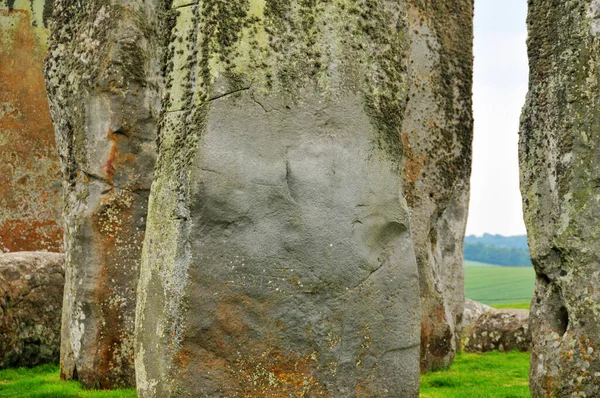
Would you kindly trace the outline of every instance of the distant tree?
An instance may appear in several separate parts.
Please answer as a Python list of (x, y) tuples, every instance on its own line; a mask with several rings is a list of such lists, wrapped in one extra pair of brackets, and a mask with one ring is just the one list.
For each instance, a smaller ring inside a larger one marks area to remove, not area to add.
[[(516, 239), (508, 240), (516, 245), (514, 246), (497, 246), (493, 244), (485, 244), (481, 242), (472, 243), (465, 239), (464, 250), (464, 256), (465, 260), (475, 261), (492, 264), (506, 266), (531, 266), (530, 254), (528, 248), (521, 247), (520, 241)], [(491, 234), (487, 236), (493, 237)]]
[(465, 237), (465, 243), (480, 243), (484, 245), (492, 245), (498, 247), (500, 247), (528, 249), (527, 239), (527, 235), (511, 236), (493, 235), (487, 233), (480, 237), (472, 235)]

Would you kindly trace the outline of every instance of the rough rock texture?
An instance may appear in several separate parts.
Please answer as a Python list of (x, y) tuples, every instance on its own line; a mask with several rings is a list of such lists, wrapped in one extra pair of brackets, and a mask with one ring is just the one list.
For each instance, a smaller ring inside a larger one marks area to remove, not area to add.
[(529, 315), (529, 311), (516, 309), (507, 309), (499, 310), (491, 309), (484, 312), (475, 320), (474, 324), (467, 326), (466, 323), (463, 332), (463, 345), (462, 349), (467, 352), (486, 352), (496, 350), (501, 352), (514, 350), (529, 351), (531, 344), (531, 334), (528, 327)]
[(465, 299), (465, 303), (463, 315), (462, 320), (462, 328), (463, 336), (471, 330), (475, 325), (480, 317), (485, 313), (489, 311), (494, 311), (493, 308), (482, 303), (469, 299)]
[(17, 252), (19, 253), (0, 254), (0, 368), (28, 366), (33, 366), (48, 362), (57, 363), (59, 358), (61, 314), (64, 280), (64, 255), (52, 253)]
[(160, 102), (158, 92), (160, 72), (159, 25), (152, 3), (135, 1), (93, 1), (59, 0), (54, 3), (51, 43), (45, 70), (53, 120), (62, 167), (65, 202), (66, 283), (63, 316), (61, 356), (61, 378), (79, 379), (85, 387), (108, 388), (135, 385), (133, 343), (136, 292), (149, 193), (156, 153), (155, 141)]
[(522, 117), (520, 142), (521, 188), (532, 259), (537, 275), (535, 294), (531, 311), (530, 327), (533, 335), (533, 343), (530, 382), (533, 397), (600, 397), (600, 287), (600, 191), (600, 0), (575, 0), (565, 1), (529, 0), (529, 26), (530, 90)]
[(463, 243), (467, 219), (471, 168), (471, 149), (473, 122), (471, 101), (473, 56), (473, 0), (447, 0), (443, 1), (409, 1), (409, 32), (411, 43), (409, 70), (409, 97), (402, 126), (401, 135), (404, 151), (402, 170), (406, 197), (410, 208), (412, 233), (420, 278), (421, 300), (421, 371), (445, 368), (451, 364), (460, 341), (464, 296)]
[(0, 0), (0, 252), (27, 251), (61, 251), (63, 237), (61, 225), (62, 196), (60, 182), (60, 169), (42, 70), (43, 61), (47, 51), (48, 19), (52, 4), (52, 0), (26, 0), (14, 1)]
[(400, 176), (403, 163), (402, 126), (409, 94), (408, 65), (411, 57), (407, 2), (392, 0), (353, 2), (338, 0), (324, 2), (244, 0), (233, 2), (179, 0), (173, 3), (173, 28), (165, 58), (167, 91), (159, 139), (159, 157), (151, 195), (138, 298), (136, 360), (137, 386), (140, 397), (200, 396), (205, 397), (309, 396), (313, 397), (417, 397), (419, 388), (419, 285), (408, 214)]

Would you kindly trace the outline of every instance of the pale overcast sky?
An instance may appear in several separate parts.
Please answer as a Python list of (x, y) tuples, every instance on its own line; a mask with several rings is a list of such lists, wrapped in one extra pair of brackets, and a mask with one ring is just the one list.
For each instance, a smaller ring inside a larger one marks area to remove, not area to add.
[(526, 27), (527, 0), (475, 0), (475, 36), (474, 107), (475, 127), (473, 153), (473, 165), (470, 208), (467, 234), (479, 235), (486, 233), (509, 235), (517, 235), (526, 233), (522, 217), (522, 209), (519, 188), (518, 159), (518, 133), (520, 112), (527, 92), (528, 70), (526, 47), (527, 32)]

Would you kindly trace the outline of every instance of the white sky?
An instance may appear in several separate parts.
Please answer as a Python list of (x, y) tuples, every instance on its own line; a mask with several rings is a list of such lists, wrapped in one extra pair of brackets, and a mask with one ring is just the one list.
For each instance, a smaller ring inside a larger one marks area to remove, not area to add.
[(528, 76), (528, 68), (526, 48), (526, 22), (527, 0), (475, 0), (475, 36), (474, 105), (475, 127), (473, 153), (473, 169), (471, 181), (471, 198), (467, 234), (479, 235), (486, 233), (509, 235), (519, 235), (527, 233), (522, 218), (522, 209), (519, 188), (518, 157), (518, 133), (520, 112), (527, 92)]

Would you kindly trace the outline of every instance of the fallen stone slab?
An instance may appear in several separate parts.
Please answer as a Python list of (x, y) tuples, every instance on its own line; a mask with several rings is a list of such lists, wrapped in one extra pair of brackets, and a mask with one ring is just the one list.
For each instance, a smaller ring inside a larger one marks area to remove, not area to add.
[(480, 303), (469, 300), (465, 309), (463, 336), (463, 350), (466, 352), (487, 352), (496, 350), (502, 352), (516, 350), (525, 351), (529, 351), (531, 346), (531, 336), (528, 325), (529, 317), (529, 311), (517, 309), (507, 309), (497, 310)]
[(493, 311), (493, 308), (485, 304), (469, 299), (465, 299), (465, 307), (463, 313), (463, 335), (471, 330), (475, 325), (480, 317), (485, 313), (489, 311)]
[(15, 367), (29, 367), (47, 363), (58, 363), (60, 344), (61, 316), (64, 280), (64, 255), (56, 253), (30, 252), (14, 252), (16, 253), (0, 254), (0, 368)]

